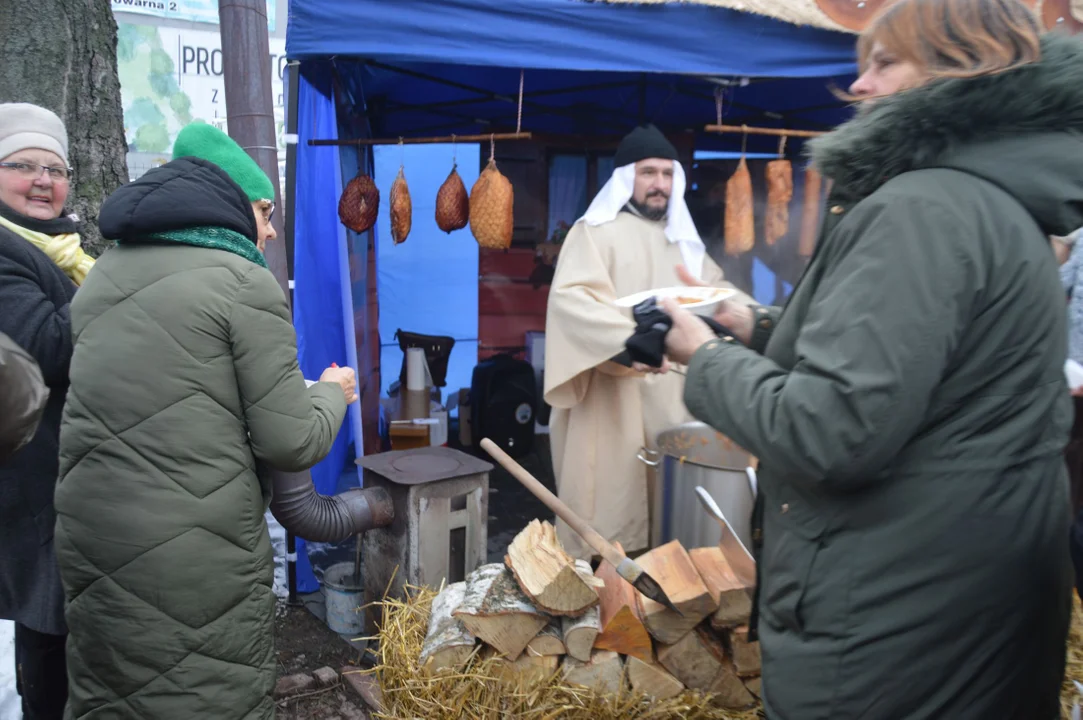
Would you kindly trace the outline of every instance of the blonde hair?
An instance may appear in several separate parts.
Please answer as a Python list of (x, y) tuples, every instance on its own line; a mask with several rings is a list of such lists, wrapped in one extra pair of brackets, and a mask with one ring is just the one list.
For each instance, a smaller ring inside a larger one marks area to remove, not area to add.
[(912, 63), (927, 81), (943, 78), (971, 78), (1000, 73), (1039, 61), (1041, 57), (1040, 39), (1042, 32), (1036, 15), (1019, 0), (896, 0), (881, 11), (860, 36), (857, 47), (859, 68), (864, 72), (874, 45), (879, 44), (898, 59)]

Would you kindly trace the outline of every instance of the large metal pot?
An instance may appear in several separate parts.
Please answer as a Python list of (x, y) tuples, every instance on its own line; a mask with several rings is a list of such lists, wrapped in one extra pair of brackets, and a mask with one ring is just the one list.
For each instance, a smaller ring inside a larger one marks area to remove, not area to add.
[(717, 545), (721, 538), (720, 526), (701, 505), (695, 492), (695, 486), (702, 486), (715, 500), (740, 540), (747, 548), (751, 547), (751, 517), (755, 493), (755, 476), (749, 467), (750, 455), (705, 424), (694, 421), (660, 433), (656, 440), (657, 450), (642, 449), (638, 456), (643, 463), (658, 470), (660, 479), (661, 544), (675, 539), (688, 549)]

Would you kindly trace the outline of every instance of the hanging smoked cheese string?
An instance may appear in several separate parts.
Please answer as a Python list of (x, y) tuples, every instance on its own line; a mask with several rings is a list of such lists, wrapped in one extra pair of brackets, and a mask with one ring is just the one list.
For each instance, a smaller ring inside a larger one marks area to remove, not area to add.
[(779, 146), (779, 159), (768, 162), (766, 166), (767, 200), (767, 208), (765, 222), (765, 238), (767, 245), (772, 246), (787, 234), (789, 229), (789, 205), (793, 197), (793, 170), (791, 162), (785, 159), (786, 136), (782, 136)]
[(735, 172), (727, 182), (724, 224), (724, 242), (725, 252), (730, 255), (738, 255), (752, 250), (755, 244), (754, 205), (751, 177), (747, 164), (745, 153), (747, 136), (743, 136), (741, 158)]
[(798, 246), (798, 255), (805, 257), (810, 257), (814, 251), (819, 230), (819, 215), (821, 202), (822, 176), (811, 166), (806, 170), (804, 184), (804, 192), (800, 236)]

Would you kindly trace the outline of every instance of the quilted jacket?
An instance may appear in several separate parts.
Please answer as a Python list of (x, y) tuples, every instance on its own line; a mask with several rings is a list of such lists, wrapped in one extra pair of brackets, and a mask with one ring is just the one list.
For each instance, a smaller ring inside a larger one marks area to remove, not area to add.
[(229, 228), (254, 240), (257, 231), (251, 207), (240, 188), (214, 164), (182, 157), (119, 189), (103, 206), (99, 220), (104, 236), (124, 241), (100, 258), (71, 307), (74, 341), (70, 388), (61, 431), (60, 479), (56, 495), (56, 548), (67, 600), (70, 717), (144, 720), (265, 719), (274, 717), (272, 550), (264, 518), (271, 491), (256, 477), (256, 460), (289, 472), (309, 468), (328, 452), (347, 409), (340, 387), (322, 382), (307, 388), (297, 363), (296, 339), (283, 293), (269, 271), (230, 251), (139, 240), (156, 231), (212, 226)]

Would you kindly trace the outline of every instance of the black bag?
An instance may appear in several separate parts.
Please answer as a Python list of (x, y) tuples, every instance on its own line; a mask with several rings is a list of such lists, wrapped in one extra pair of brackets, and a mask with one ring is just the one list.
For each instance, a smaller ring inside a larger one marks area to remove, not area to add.
[(445, 387), (449, 358), (455, 343), (454, 338), (447, 336), (433, 336), (410, 332), (398, 329), (394, 337), (398, 342), (403, 355), (399, 381), (402, 387), (406, 387), (406, 353), (409, 348), (423, 348), (434, 387), (439, 388)]
[(471, 390), (472, 441), (476, 448), (482, 439), (487, 437), (512, 457), (519, 458), (530, 453), (533, 446), (537, 408), (537, 389), (534, 368), (528, 363), (503, 353), (478, 364), (473, 371)]

